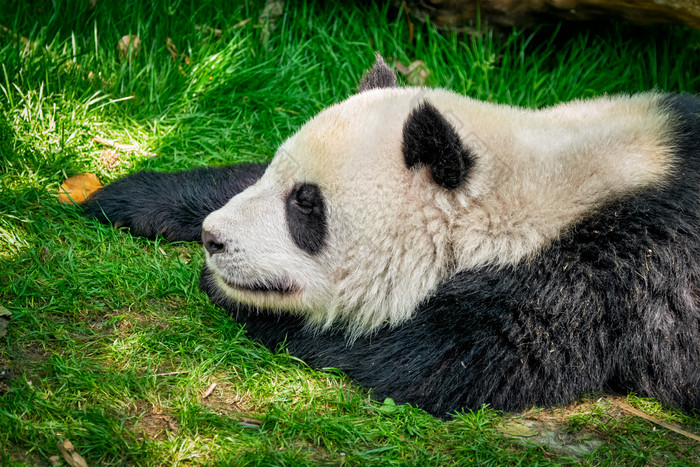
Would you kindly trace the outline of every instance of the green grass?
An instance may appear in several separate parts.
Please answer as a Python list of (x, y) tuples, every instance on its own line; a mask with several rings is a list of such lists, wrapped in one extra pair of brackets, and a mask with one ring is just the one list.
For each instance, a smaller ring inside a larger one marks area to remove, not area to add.
[[(372, 64), (374, 50), (405, 63), (422, 59), (430, 71), (428, 85), (450, 88), (478, 99), (534, 107), (604, 94), (654, 89), (696, 92), (700, 91), (700, 32), (668, 27), (641, 29), (614, 23), (598, 25), (595, 31), (547, 29), (472, 36), (442, 33), (418, 23), (411, 39), (405, 15), (373, 4), (290, 3), (266, 42), (258, 21), (263, 4), (202, 1), (179, 2), (97, 1), (95, 11), (77, 1), (13, 2), (0, 10), (0, 24), (25, 39), (0, 28), (0, 305), (13, 312), (8, 332), (0, 343), (0, 409), (0, 465), (47, 464), (59, 440), (69, 438), (90, 464), (251, 464), (255, 465), (340, 464), (361, 465), (477, 463), (498, 465), (563, 463), (648, 465), (653, 464), (686, 465), (700, 462), (699, 444), (623, 411), (611, 399), (589, 396), (570, 407), (505, 414), (484, 408), (443, 422), (413, 408), (375, 401), (340, 374), (313, 371), (281, 349), (275, 354), (250, 341), (238, 325), (210, 304), (196, 286), (202, 258), (198, 245), (145, 241), (85, 220), (73, 208), (57, 205), (57, 189), (66, 177), (90, 170), (105, 183), (141, 169), (171, 171), (199, 166), (269, 159), (279, 144), (320, 109), (353, 93), (360, 76)], [(603, 444), (581, 457), (535, 441), (509, 438), (502, 426), (525, 421), (555, 424), (570, 436), (596, 439)], [(658, 418), (700, 433), (700, 418), (667, 409), (649, 400), (630, 396), (629, 403)], [(142, 151), (118, 151), (115, 159), (104, 161), (94, 136), (137, 145)], [(125, 33), (139, 35), (141, 49), (127, 61), (119, 59), (114, 46)], [(166, 45), (168, 37), (187, 58), (172, 59)], [(213, 382), (218, 386), (207, 399), (201, 396)], [(218, 36), (198, 26), (221, 29)]]

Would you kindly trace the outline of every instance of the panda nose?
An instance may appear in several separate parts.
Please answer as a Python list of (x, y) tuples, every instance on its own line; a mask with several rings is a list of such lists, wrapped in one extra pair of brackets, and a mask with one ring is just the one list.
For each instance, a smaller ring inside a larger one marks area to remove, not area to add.
[(225, 245), (216, 235), (211, 232), (207, 230), (203, 230), (202, 235), (202, 241), (203, 245), (207, 252), (211, 255), (224, 252), (225, 250)]

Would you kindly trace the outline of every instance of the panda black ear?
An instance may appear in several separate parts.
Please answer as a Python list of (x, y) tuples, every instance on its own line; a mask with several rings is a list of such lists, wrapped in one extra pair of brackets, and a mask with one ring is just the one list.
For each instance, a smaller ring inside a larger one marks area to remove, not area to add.
[(376, 53), (376, 61), (372, 69), (365, 74), (358, 85), (358, 91), (363, 92), (371, 89), (397, 87), (397, 81), (395, 73), (388, 66), (380, 55)]
[(423, 102), (412, 111), (404, 125), (402, 149), (406, 166), (410, 169), (424, 165), (429, 167), (432, 178), (439, 185), (448, 189), (458, 188), (467, 177), (475, 164), (476, 158), (469, 148), (464, 146), (456, 130), (435, 107), (427, 102)]

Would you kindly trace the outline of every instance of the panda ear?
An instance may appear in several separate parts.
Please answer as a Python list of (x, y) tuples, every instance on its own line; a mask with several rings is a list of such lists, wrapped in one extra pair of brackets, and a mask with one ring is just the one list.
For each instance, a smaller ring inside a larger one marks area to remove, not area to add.
[(425, 165), (429, 167), (432, 178), (439, 185), (448, 189), (458, 188), (467, 177), (475, 164), (476, 158), (469, 148), (464, 146), (456, 130), (435, 107), (427, 102), (423, 102), (417, 107), (413, 109), (403, 127), (403, 136), (402, 149), (406, 166), (411, 169)]
[(395, 73), (388, 66), (380, 55), (376, 53), (376, 61), (372, 69), (365, 74), (358, 85), (358, 91), (363, 92), (372, 89), (397, 87), (397, 81)]

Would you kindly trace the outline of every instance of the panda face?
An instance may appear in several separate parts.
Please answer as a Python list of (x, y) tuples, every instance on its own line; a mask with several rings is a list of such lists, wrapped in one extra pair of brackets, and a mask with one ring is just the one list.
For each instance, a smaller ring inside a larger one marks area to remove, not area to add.
[(303, 312), (312, 324), (323, 326), (338, 321), (347, 323), (353, 331), (368, 329), (387, 321), (404, 319), (449, 270), (449, 259), (444, 246), (447, 240), (449, 212), (435, 203), (450, 193), (434, 183), (425, 170), (409, 170), (403, 155), (402, 144), (403, 123), (409, 114), (415, 90), (377, 91), (364, 92), (322, 112), (282, 145), (262, 179), (205, 219), (203, 229), (224, 247), (219, 250), (208, 248), (207, 263), (220, 289), (237, 301), (262, 307)]
[[(264, 308), (274, 308), (293, 311), (322, 307), (327, 301), (329, 289), (321, 257), (327, 242), (325, 198), (317, 184), (292, 180), (280, 180), (269, 173), (254, 185), (233, 198), (222, 208), (206, 217), (203, 226), (203, 239), (207, 252), (207, 265), (212, 272), (219, 288), (235, 300)], [(214, 248), (207, 244), (211, 238), (222, 247)]]

